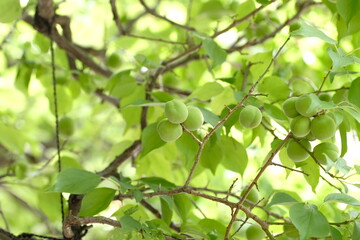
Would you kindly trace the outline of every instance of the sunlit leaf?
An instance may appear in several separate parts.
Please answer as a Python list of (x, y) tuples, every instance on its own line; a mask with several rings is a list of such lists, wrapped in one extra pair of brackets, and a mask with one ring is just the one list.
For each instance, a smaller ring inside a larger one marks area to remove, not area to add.
[(97, 188), (87, 193), (83, 198), (80, 211), (79, 216), (92, 216), (100, 212), (108, 207), (109, 205), (113, 200), (115, 194), (115, 190), (108, 188)]
[(62, 171), (58, 176), (52, 189), (52, 191), (57, 192), (63, 192), (75, 194), (84, 194), (92, 190), (100, 183), (101, 179), (102, 178), (98, 175), (81, 169), (69, 168)]
[(203, 42), (203, 47), (205, 51), (209, 56), (209, 57), (213, 59), (214, 61), (213, 65), (216, 66), (221, 64), (226, 60), (227, 54), (215, 41), (210, 38), (205, 38)]
[(246, 150), (243, 145), (234, 139), (230, 137), (222, 137), (221, 140), (221, 144), (223, 152), (223, 159), (221, 163), (225, 168), (238, 173), (243, 174), (247, 166), (248, 160), (248, 158)]
[(328, 235), (330, 231), (330, 227), (328, 222), (325, 216), (319, 211), (315, 205), (309, 204), (299, 203), (294, 205), (290, 209), (290, 218), (295, 226), (300, 232), (300, 240), (306, 239), (310, 237), (324, 237)]
[(121, 226), (124, 231), (128, 232), (135, 231), (139, 231), (141, 228), (141, 223), (134, 219), (133, 217), (129, 216), (124, 216), (119, 220), (121, 225)]
[(304, 177), (309, 184), (312, 188), (312, 190), (315, 194), (316, 191), (315, 190), (319, 182), (320, 176), (320, 168), (313, 159), (309, 158), (308, 158), (305, 163), (301, 168), (301, 169), (309, 175), (304, 175)]
[(298, 200), (297, 200), (288, 194), (283, 192), (277, 192), (272, 198), (270, 202), (267, 206), (268, 207), (270, 207), (277, 204), (283, 205), (287, 205), (291, 204), (298, 203)]
[(348, 96), (349, 101), (355, 105), (360, 108), (360, 78), (356, 78), (356, 79), (352, 81), (349, 91)]
[(337, 0), (336, 2), (336, 6), (339, 13), (342, 18), (343, 18), (348, 24), (351, 19), (358, 11), (360, 7), (360, 5), (358, 1), (356, 0)]
[(223, 87), (218, 83), (216, 82), (209, 82), (199, 87), (195, 90), (192, 93), (189, 97), (190, 98), (194, 98), (202, 100), (208, 100), (215, 96), (219, 94), (223, 91)]
[(356, 206), (360, 206), (360, 201), (351, 196), (348, 195), (343, 193), (334, 193), (327, 195), (324, 200), (324, 202), (330, 201), (334, 201), (344, 203), (350, 205)]
[(312, 37), (316, 37), (328, 43), (332, 44), (336, 44), (338, 42), (327, 36), (327, 35), (317, 28), (313, 26), (311, 26), (303, 22), (300, 22), (300, 28), (292, 32), (291, 35), (295, 36)]
[(160, 137), (157, 131), (157, 123), (154, 123), (149, 125), (143, 130), (141, 139), (142, 147), (142, 156), (144, 156), (146, 155), (153, 150), (160, 147), (164, 145), (165, 143)]

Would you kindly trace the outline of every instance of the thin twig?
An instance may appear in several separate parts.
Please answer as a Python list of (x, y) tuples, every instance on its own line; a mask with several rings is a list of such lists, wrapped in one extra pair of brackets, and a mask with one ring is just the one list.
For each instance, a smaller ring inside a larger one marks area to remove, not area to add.
[(304, 171), (299, 170), (288, 167), (280, 164), (274, 163), (273, 163), (270, 165), (278, 166), (289, 170), (292, 171), (301, 173), (307, 176), (309, 176), (309, 174), (304, 172)]
[(194, 28), (184, 25), (177, 23), (165, 17), (160, 15), (155, 11), (149, 7), (147, 5), (144, 1), (145, 0), (139, 0), (141, 4), (147, 12), (148, 13), (152, 15), (169, 23), (174, 26), (184, 29), (188, 31), (197, 31)]
[(320, 94), (323, 87), (326, 81), (326, 80), (330, 74), (332, 69), (332, 66), (331, 66), (326, 75), (325, 75), (321, 84), (318, 91), (316, 93), (318, 96)]

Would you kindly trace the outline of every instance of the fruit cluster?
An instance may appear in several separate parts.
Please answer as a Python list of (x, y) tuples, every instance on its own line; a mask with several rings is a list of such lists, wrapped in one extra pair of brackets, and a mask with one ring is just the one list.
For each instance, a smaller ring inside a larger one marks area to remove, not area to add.
[(202, 113), (197, 107), (191, 106), (187, 106), (179, 100), (175, 99), (165, 103), (165, 114), (166, 118), (160, 121), (157, 126), (157, 131), (160, 137), (163, 141), (168, 142), (176, 141), (181, 136), (183, 132), (181, 124), (185, 126), (188, 131), (194, 131), (200, 128), (204, 122), (204, 118)]
[[(286, 100), (282, 106), (285, 115), (292, 119), (290, 123), (290, 129), (294, 136), (297, 140), (294, 139), (290, 140), (287, 146), (287, 153), (290, 159), (296, 162), (300, 162), (306, 160), (309, 156), (308, 151), (311, 152), (311, 145), (309, 140), (324, 140), (334, 137), (336, 130), (336, 124), (334, 118), (330, 113), (326, 113), (321, 107), (321, 102), (317, 95), (313, 94), (308, 94), (298, 97), (293, 97)], [(314, 148), (313, 153), (317, 161), (322, 164), (326, 164), (326, 156), (335, 161), (339, 156), (339, 150), (335, 144), (328, 142), (322, 142)]]

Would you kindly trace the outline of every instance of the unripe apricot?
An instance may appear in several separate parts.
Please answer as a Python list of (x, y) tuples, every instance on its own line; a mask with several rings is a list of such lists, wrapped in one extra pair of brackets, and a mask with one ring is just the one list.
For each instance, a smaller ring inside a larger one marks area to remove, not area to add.
[(335, 161), (338, 159), (339, 155), (339, 150), (335, 144), (328, 142), (324, 142), (319, 144), (314, 148), (313, 153), (317, 161), (321, 164), (326, 164), (327, 162), (326, 157), (325, 155), (333, 161)]
[(290, 125), (290, 129), (294, 135), (295, 136), (300, 138), (303, 137), (307, 136), (310, 132), (310, 124), (311, 122), (309, 118), (301, 116), (298, 116), (292, 120)]
[(167, 118), (170, 122), (175, 124), (182, 123), (187, 119), (188, 115), (188, 110), (185, 104), (179, 100), (175, 99), (170, 101), (165, 104), (165, 114)]
[[(259, 201), (259, 196), (258, 191), (254, 188), (252, 188), (249, 193), (247, 197), (246, 196), (246, 200), (247, 200), (255, 204)], [(241, 196), (243, 196), (244, 195), (247, 188), (246, 188), (241, 192)], [(249, 206), (249, 204), (245, 202), (244, 204), (245, 206)]]
[(72, 119), (68, 117), (64, 117), (60, 119), (59, 124), (59, 132), (64, 135), (66, 136), (70, 136), (73, 135), (74, 131), (74, 124)]
[(306, 159), (309, 155), (307, 151), (302, 147), (304, 146), (307, 150), (311, 151), (311, 147), (310, 143), (306, 140), (304, 139), (300, 140), (301, 145), (295, 141), (296, 140), (291, 139), (288, 144), (287, 147), (287, 153), (290, 159), (291, 159), (295, 162), (300, 162), (306, 160)]
[(283, 110), (286, 116), (290, 118), (294, 118), (299, 115), (295, 107), (295, 102), (297, 101), (297, 97), (292, 97), (294, 98), (290, 98), (284, 101), (282, 105)]
[(157, 126), (157, 130), (160, 137), (163, 141), (168, 142), (176, 141), (182, 134), (182, 128), (180, 124), (174, 124), (170, 122), (166, 119), (164, 119), (160, 121)]
[(116, 53), (112, 53), (111, 55), (107, 57), (106, 62), (107, 60), (107, 65), (112, 68), (116, 68), (120, 67), (122, 62), (120, 56)]
[(239, 116), (239, 120), (242, 125), (247, 128), (254, 128), (258, 126), (261, 122), (262, 118), (262, 114), (260, 110), (256, 107), (251, 105), (248, 105), (241, 111)]
[(204, 121), (204, 118), (202, 113), (199, 108), (191, 106), (189, 107), (188, 108), (188, 116), (184, 123), (185, 126), (188, 130), (193, 131), (194, 131), (200, 128), (202, 125)]
[(265, 234), (263, 230), (259, 227), (254, 225), (250, 225), (246, 230), (246, 236), (247, 240), (263, 240), (265, 236)]
[(316, 114), (320, 109), (319, 101), (318, 97), (314, 94), (306, 94), (308, 95), (303, 95), (300, 97), (299, 97), (295, 103), (296, 110), (303, 116), (308, 117), (310, 117)]
[(322, 116), (315, 117), (311, 122), (311, 132), (316, 139), (322, 140), (327, 139), (333, 137), (336, 131), (336, 125), (334, 119), (327, 115), (320, 115)]

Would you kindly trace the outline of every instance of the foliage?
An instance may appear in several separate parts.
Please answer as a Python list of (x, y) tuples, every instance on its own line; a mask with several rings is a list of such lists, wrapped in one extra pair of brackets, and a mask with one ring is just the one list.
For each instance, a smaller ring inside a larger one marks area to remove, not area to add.
[[(360, 135), (360, 51), (360, 6), (357, 0), (320, 1), (268, 0), (158, 0), (29, 1), (5, 0), (0, 2), (0, 237), (14, 239), (22, 233), (55, 236), (61, 239), (80, 239), (86, 225), (93, 225), (83, 239), (243, 239), (252, 235), (258, 240), (266, 235), (268, 239), (360, 239), (360, 165), (358, 152)], [(174, 133), (169, 132), (169, 124), (159, 130), (159, 122), (166, 118), (177, 118)], [(331, 149), (321, 150), (313, 151), (314, 147), (328, 142)], [(185, 122), (190, 109), (197, 113)]]

